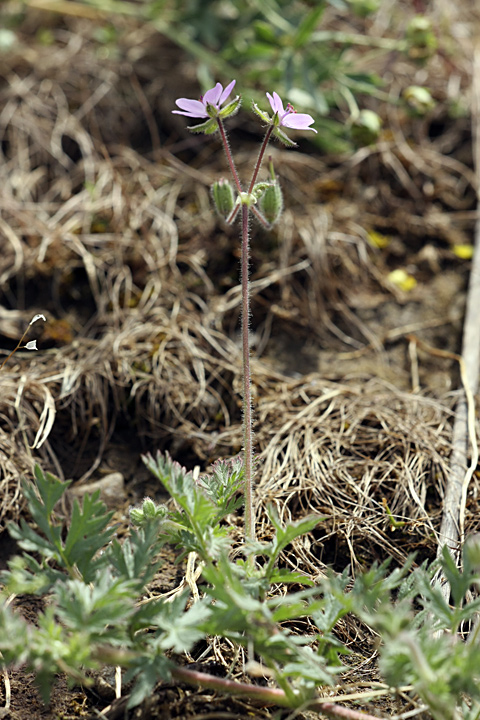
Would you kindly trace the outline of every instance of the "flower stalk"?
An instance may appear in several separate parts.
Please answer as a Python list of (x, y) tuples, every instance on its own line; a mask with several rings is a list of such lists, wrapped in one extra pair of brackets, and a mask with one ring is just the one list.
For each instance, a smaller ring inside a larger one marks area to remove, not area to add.
[[(244, 446), (245, 494), (245, 538), (247, 542), (254, 542), (256, 537), (255, 532), (255, 522), (253, 504), (253, 430), (250, 363), (250, 340), (249, 333), (250, 311), (249, 276), (249, 209), (246, 204), (242, 204), (242, 227), (241, 260), (242, 308), (242, 348), (243, 370), (243, 424)], [(251, 562), (254, 563), (253, 554)]]

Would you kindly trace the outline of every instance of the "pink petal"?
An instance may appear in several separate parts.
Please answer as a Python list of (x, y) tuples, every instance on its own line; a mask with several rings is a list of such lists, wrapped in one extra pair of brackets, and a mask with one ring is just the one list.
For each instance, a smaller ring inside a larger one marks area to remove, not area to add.
[(204, 105), (209, 104), (216, 106), (218, 106), (219, 101), (223, 91), (223, 87), (221, 83), (217, 83), (215, 87), (206, 91), (203, 97), (203, 101)]
[(173, 113), (171, 114), (178, 114), (183, 116), (195, 118), (204, 117), (209, 117), (205, 114), (201, 116), (200, 117), (197, 113), (193, 113), (182, 111), (175, 110), (171, 112)]
[(274, 113), (278, 113), (280, 115), (284, 115), (284, 110), (282, 100), (276, 92), (273, 92), (273, 97), (268, 93), (266, 93), (268, 99), (272, 109)]
[(232, 80), (226, 87), (223, 91), (220, 97), (219, 101), (219, 105), (222, 105), (229, 96), (231, 93), (236, 83), (236, 80)]
[(314, 118), (307, 114), (297, 113), (289, 113), (281, 120), (281, 125), (294, 129), (306, 129), (318, 132), (313, 128), (308, 127), (314, 122)]
[[(201, 101), (184, 98), (180, 98), (176, 101), (176, 105), (183, 111), (188, 112), (188, 116), (195, 117), (206, 117), (208, 116), (205, 109), (205, 105)], [(186, 114), (184, 113), (179, 113), (179, 111), (172, 111), (178, 114)]]

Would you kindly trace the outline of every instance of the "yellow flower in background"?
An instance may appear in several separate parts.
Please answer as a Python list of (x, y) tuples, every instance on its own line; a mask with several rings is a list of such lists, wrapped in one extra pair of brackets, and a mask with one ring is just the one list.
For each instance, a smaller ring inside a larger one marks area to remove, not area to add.
[(457, 244), (452, 247), (452, 251), (458, 258), (467, 260), (472, 258), (473, 256), (474, 249), (473, 245), (467, 244)]
[(417, 283), (416, 279), (411, 275), (403, 269), (399, 268), (389, 273), (388, 278), (389, 281), (404, 292), (408, 292), (412, 290), (416, 287)]

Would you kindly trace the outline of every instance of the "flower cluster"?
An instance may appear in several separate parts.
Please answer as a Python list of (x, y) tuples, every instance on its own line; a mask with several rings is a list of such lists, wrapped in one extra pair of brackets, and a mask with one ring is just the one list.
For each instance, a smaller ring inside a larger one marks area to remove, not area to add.
[[(207, 90), (199, 100), (184, 98), (176, 99), (176, 105), (181, 109), (172, 111), (172, 113), (200, 119), (208, 118), (207, 122), (189, 129), (196, 131), (210, 132), (218, 127), (210, 120), (222, 119), (230, 116), (238, 110), (240, 103), (239, 95), (222, 109), (222, 106), (229, 97), (236, 83), (234, 79), (224, 89), (221, 83), (217, 83), (214, 88)], [(279, 95), (274, 90), (273, 95), (266, 93), (269, 102), (273, 113), (273, 117), (262, 111), (254, 103), (253, 108), (266, 124), (273, 127), (274, 133), (281, 141), (288, 145), (295, 145), (279, 128), (283, 127), (291, 129), (317, 131), (310, 126), (315, 121), (309, 114), (298, 113), (292, 105), (288, 102), (285, 108)]]
[(240, 207), (245, 204), (265, 227), (270, 227), (278, 220), (283, 208), (282, 194), (271, 165), (271, 181), (256, 183), (257, 177), (269, 139), (273, 135), (288, 147), (296, 145), (282, 129), (307, 130), (318, 132), (311, 126), (315, 120), (309, 115), (297, 112), (289, 102), (285, 107), (277, 92), (266, 93), (272, 112), (272, 116), (262, 110), (254, 103), (253, 109), (266, 125), (267, 130), (248, 191), (244, 193), (231, 155), (222, 121), (237, 112), (241, 102), (239, 95), (227, 103), (237, 81), (233, 80), (224, 88), (219, 82), (198, 99), (180, 98), (175, 101), (178, 108), (172, 113), (203, 120), (201, 124), (189, 127), (190, 131), (210, 134), (220, 130), (224, 147), (236, 187), (237, 197), (231, 184), (223, 178), (212, 186), (212, 194), (217, 210), (230, 223), (234, 221)]

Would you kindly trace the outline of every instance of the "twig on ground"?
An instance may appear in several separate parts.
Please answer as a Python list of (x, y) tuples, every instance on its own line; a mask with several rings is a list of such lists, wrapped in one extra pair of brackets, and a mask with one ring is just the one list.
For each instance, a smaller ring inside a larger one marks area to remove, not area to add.
[[(453, 448), (450, 460), (450, 471), (444, 500), (443, 513), (437, 553), (441, 553), (442, 546), (447, 544), (458, 562), (460, 546), (464, 539), (463, 530), (465, 507), (468, 486), (478, 461), (478, 450), (476, 442), (473, 397), (477, 391), (480, 361), (480, 325), (478, 321), (478, 309), (480, 305), (480, 220), (477, 219), (475, 230), (475, 248), (472, 263), (466, 308), (462, 347), (462, 361), (460, 365), (464, 387), (464, 396), (458, 401), (453, 430)], [(479, 207), (478, 197), (480, 186), (480, 47), (477, 46), (474, 56), (473, 85), (472, 129), (474, 140), (474, 158), (476, 178), (477, 207)], [(446, 583), (441, 589), (446, 598), (450, 592), (450, 587)], [(468, 467), (468, 452), (469, 438), (472, 449), (472, 456)]]

